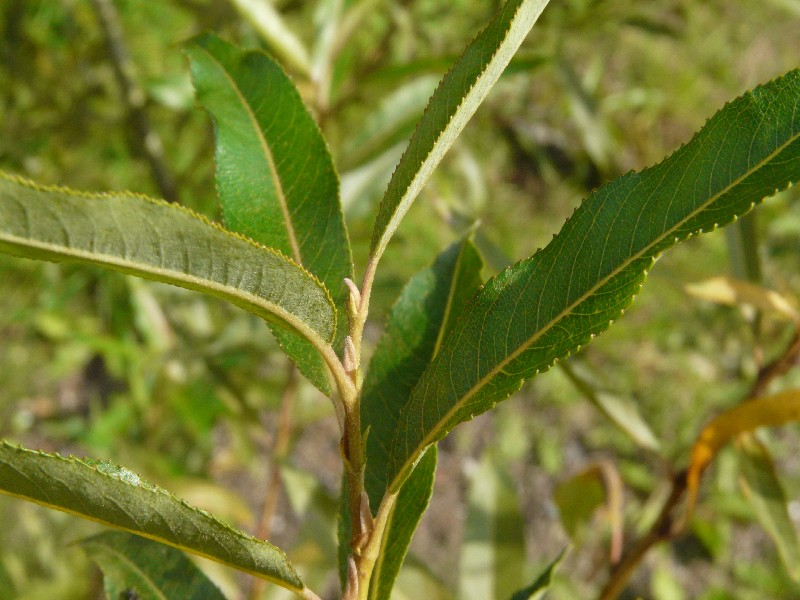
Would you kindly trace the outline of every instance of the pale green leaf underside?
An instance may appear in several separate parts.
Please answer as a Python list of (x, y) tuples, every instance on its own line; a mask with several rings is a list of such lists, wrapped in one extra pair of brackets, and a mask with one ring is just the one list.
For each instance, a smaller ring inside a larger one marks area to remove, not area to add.
[(328, 291), (316, 278), (277, 251), (260, 246), (252, 241), (227, 231), (185, 208), (127, 193), (87, 194), (56, 187), (44, 187), (23, 179), (0, 173), (0, 251), (25, 257), (55, 261), (68, 260), (83, 262), (195, 290), (224, 299), (276, 324), (287, 326), (322, 346), (332, 340), (335, 328), (335, 310)]
[(509, 0), (486, 28), (475, 38), (452, 68), (445, 76), (434, 93), (391, 180), (380, 206), (373, 231), (370, 254), (379, 257), (408, 209), (439, 163), (499, 77), (547, 4), (549, 0)]
[(498, 275), (473, 299), (435, 359), (420, 380), (402, 414), (393, 445), (393, 458), (388, 471), (389, 489), (396, 491), (424, 450), (459, 423), (485, 411), (517, 390), (525, 379), (550, 367), (554, 362), (579, 348), (621, 315), (643, 283), (648, 270), (660, 253), (691, 235), (715, 229), (744, 214), (757, 203), (800, 178), (800, 71), (796, 70), (724, 106), (689, 143), (657, 166), (621, 177), (590, 195), (546, 248)]
[(177, 549), (136, 536), (120, 532), (110, 531), (83, 540), (78, 543), (88, 555), (102, 569), (104, 580), (104, 590), (107, 598), (112, 600), (130, 598), (141, 600), (226, 600), (219, 590), (200, 570)]
[(209, 514), (191, 506), (162, 489), (147, 483), (134, 473), (107, 462), (97, 462), (28, 450), (2, 442), (0, 446), (0, 492), (15, 496), (149, 538), (208, 558), (264, 578), (289, 589), (301, 591), (303, 584), (281, 550), (222, 523)]

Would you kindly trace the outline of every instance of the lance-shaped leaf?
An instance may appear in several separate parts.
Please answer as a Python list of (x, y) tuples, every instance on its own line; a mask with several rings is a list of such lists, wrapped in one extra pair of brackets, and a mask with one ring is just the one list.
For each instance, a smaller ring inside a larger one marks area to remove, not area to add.
[[(454, 319), (481, 284), (480, 274), (482, 262), (472, 242), (466, 239), (453, 244), (439, 255), (433, 265), (414, 276), (405, 287), (393, 308), (384, 333), (373, 356), (364, 385), (361, 408), (363, 428), (367, 428), (365, 485), (373, 512), (377, 511), (386, 488), (386, 466), (390, 456), (391, 442), (401, 411), (420, 376), (438, 350)], [(432, 492), (436, 467), (436, 456), (432, 455), (424, 460), (402, 488), (387, 523), (382, 542), (382, 550), (376, 563), (370, 590), (370, 598), (388, 598), (418, 523), (428, 504)]]
[(18, 497), (152, 539), (208, 558), (264, 578), (289, 589), (303, 593), (303, 583), (280, 549), (223, 524), (208, 513), (191, 506), (162, 489), (145, 482), (135, 473), (104, 461), (98, 462), (23, 449), (4, 442), (0, 444), (0, 491)]
[(333, 339), (335, 328), (335, 310), (327, 289), (304, 269), (277, 251), (259, 245), (248, 239), (230, 232), (187, 209), (129, 193), (88, 194), (57, 187), (44, 187), (23, 179), (0, 173), (0, 251), (25, 257), (55, 261), (70, 260), (87, 263), (195, 290), (227, 300), (273, 323), (291, 328), (322, 348)]
[(362, 428), (369, 428), (366, 446), (365, 488), (368, 494), (372, 511), (376, 512), (386, 490), (386, 467), (389, 462), (393, 437), (402, 411), (420, 377), (440, 348), (445, 336), (468, 301), (480, 287), (482, 262), (473, 243), (467, 238), (450, 246), (437, 257), (433, 265), (417, 274), (407, 283), (391, 311), (385, 331), (378, 344), (369, 366), (363, 387), (361, 409)]
[(110, 599), (135, 598), (139, 600), (163, 600), (167, 599), (196, 600), (225, 600), (223, 594), (199, 569), (178, 550), (140, 537), (120, 532), (106, 532), (83, 540), (78, 543), (103, 572), (105, 596)]
[[(227, 228), (281, 251), (314, 274), (335, 294), (337, 306), (342, 307), (347, 291), (343, 280), (352, 276), (352, 263), (348, 238), (339, 201), (339, 183), (332, 159), (322, 135), (290, 79), (279, 65), (264, 52), (242, 50), (210, 34), (203, 34), (193, 39), (186, 47), (198, 99), (214, 118), (216, 135), (216, 185)], [(276, 332), (282, 345), (306, 375), (317, 385), (327, 390), (325, 370), (319, 355), (306, 343), (292, 336)], [(338, 350), (345, 324), (343, 319), (334, 347)]]
[(522, 381), (549, 368), (554, 362), (581, 347), (621, 315), (643, 283), (648, 269), (662, 252), (691, 235), (715, 229), (745, 213), (757, 203), (800, 178), (800, 70), (796, 70), (745, 95), (720, 110), (690, 142), (660, 164), (637, 173), (629, 173), (598, 189), (579, 207), (547, 247), (492, 279), (468, 306), (431, 365), (422, 376), (402, 414), (393, 446), (393, 458), (389, 467), (389, 490), (397, 490), (425, 449), (459, 423), (485, 411), (520, 388)]
[(442, 80), (431, 99), (393, 176), (379, 209), (372, 236), (370, 256), (380, 257), (401, 220), (434, 170), (499, 77), (547, 4), (549, 0), (509, 0), (486, 28), (477, 36)]

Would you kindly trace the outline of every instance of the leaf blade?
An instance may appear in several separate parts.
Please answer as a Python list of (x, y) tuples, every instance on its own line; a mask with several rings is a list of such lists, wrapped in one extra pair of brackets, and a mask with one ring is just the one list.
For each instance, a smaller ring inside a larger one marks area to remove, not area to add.
[[(417, 274), (408, 282), (394, 306), (367, 373), (362, 396), (362, 426), (369, 428), (366, 445), (365, 485), (373, 512), (377, 511), (386, 488), (385, 473), (390, 449), (389, 442), (401, 410), (418, 378), (437, 351), (454, 318), (480, 286), (482, 262), (475, 247), (468, 238), (453, 244), (440, 253), (433, 265)], [(414, 533), (432, 495), (437, 461), (434, 447), (423, 458), (418, 468), (400, 490), (384, 529), (382, 549), (376, 562), (370, 589), (370, 598), (388, 598), (403, 563)]]
[(338, 197), (339, 183), (330, 153), (319, 129), (303, 103), (295, 87), (280, 65), (263, 52), (242, 50), (210, 34), (203, 34), (190, 41), (186, 48), (191, 63), (193, 79), (199, 100), (214, 119), (217, 139), (216, 153), (218, 194), (228, 228), (284, 253), (313, 273), (330, 289), (337, 293), (343, 286), (343, 278), (352, 276), (350, 250)]
[(304, 585), (280, 549), (227, 526), (205, 512), (190, 506), (162, 489), (147, 483), (133, 472), (104, 461), (88, 461), (25, 449), (3, 442), (0, 446), (0, 492), (24, 499), (133, 533), (200, 555), (258, 576), (295, 591), (303, 591)]
[(373, 231), (370, 252), (371, 258), (380, 257), (402, 218), (436, 167), (503, 71), (547, 4), (549, 0), (509, 0), (497, 14), (491, 23), (477, 36), (442, 80), (431, 99), (392, 178), (380, 206)]
[(369, 429), (366, 445), (365, 487), (370, 500), (370, 505), (375, 512), (386, 490), (386, 469), (391, 453), (391, 441), (403, 408), (409, 400), (412, 389), (438, 350), (445, 333), (453, 324), (455, 317), (481, 285), (480, 271), (483, 263), (472, 242), (466, 239), (449, 246), (439, 255), (432, 266), (418, 273), (407, 283), (393, 308), (384, 333), (377, 346), (364, 381), (361, 408), (362, 426)]
[[(217, 191), (227, 227), (286, 254), (319, 278), (328, 289), (333, 290), (338, 310), (343, 309), (347, 291), (343, 279), (352, 277), (352, 256), (339, 198), (339, 180), (324, 138), (292, 82), (277, 62), (262, 51), (242, 50), (209, 33), (194, 37), (186, 46), (198, 99), (215, 122)], [(330, 391), (327, 370), (319, 354), (303, 340), (273, 328), (281, 346), (310, 380), (326, 394)], [(344, 335), (344, 319), (340, 321), (333, 348), (339, 351)]]
[(64, 188), (43, 186), (0, 172), (0, 251), (25, 257), (49, 260), (75, 260), (195, 290), (229, 301), (275, 324), (287, 326), (323, 346), (332, 339), (335, 328), (335, 312), (331, 298), (323, 285), (305, 270), (281, 254), (227, 231), (188, 209), (128, 193), (96, 194), (81, 193)]
[(125, 598), (134, 597), (140, 600), (168, 600), (172, 599), (199, 600), (225, 600), (224, 596), (212, 582), (178, 550), (140, 537), (119, 532), (106, 532), (80, 541), (79, 544), (87, 554), (100, 568), (104, 576), (104, 588), (107, 598)]
[[(633, 299), (657, 256), (681, 240), (732, 221), (764, 198), (800, 179), (800, 70), (795, 70), (742, 96), (719, 111), (694, 138), (662, 163), (637, 173), (629, 173), (598, 189), (587, 198), (546, 248), (493, 278), (469, 306), (443, 348), (421, 379), (404, 411), (393, 445), (393, 459), (389, 467), (390, 490), (397, 489), (427, 446), (443, 437), (452, 427), (486, 410), (516, 391), (526, 378), (543, 371), (584, 344), (618, 318)], [(461, 380), (452, 380), (451, 373), (465, 373)], [(611, 235), (621, 227), (625, 235)]]

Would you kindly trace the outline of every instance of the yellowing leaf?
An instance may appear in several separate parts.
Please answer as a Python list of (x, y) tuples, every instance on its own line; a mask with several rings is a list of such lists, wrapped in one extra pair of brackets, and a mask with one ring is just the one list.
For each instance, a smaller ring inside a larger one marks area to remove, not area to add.
[(691, 461), (687, 474), (687, 487), (690, 511), (696, 500), (700, 477), (722, 447), (737, 435), (767, 426), (777, 426), (800, 420), (800, 390), (790, 390), (744, 403), (726, 411), (715, 418), (702, 430), (692, 450)]
[(797, 311), (786, 298), (774, 291), (753, 283), (739, 280), (725, 276), (719, 276), (685, 286), (685, 291), (694, 297), (720, 304), (731, 306), (749, 305), (766, 312), (774, 312), (789, 318), (796, 323), (800, 323), (800, 316)]

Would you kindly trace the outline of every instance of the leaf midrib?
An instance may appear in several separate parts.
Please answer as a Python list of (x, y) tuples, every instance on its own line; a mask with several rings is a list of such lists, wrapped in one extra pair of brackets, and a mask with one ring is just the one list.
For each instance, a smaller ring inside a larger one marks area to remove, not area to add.
[(292, 250), (293, 257), (299, 264), (303, 264), (301, 252), (289, 211), (282, 181), (278, 173), (270, 146), (263, 133), (256, 117), (249, 103), (241, 91), (239, 86), (222, 63), (212, 54), (203, 47), (199, 46), (221, 70), (225, 78), (229, 82), (232, 89), (239, 99), (256, 133), (266, 159), (269, 170), (276, 187), (276, 195)]
[(430, 431), (403, 462), (401, 468), (397, 470), (389, 490), (397, 491), (397, 480), (406, 470), (419, 448), (425, 448), (435, 441), (442, 423), (447, 423), (455, 413), (508, 365), (555, 326), (559, 322), (568, 315), (578, 306), (632, 263), (646, 255), (649, 250), (721, 197), (738, 185), (745, 179), (753, 175), (800, 137), (800, 132), (796, 132), (758, 163), (688, 214), (685, 218), (674, 225), (636, 253), (632, 255), (610, 274), (600, 280), (590, 289), (550, 320), (546, 326), (538, 330), (535, 335), (521, 345), (480, 379), (476, 383), (461, 399), (438, 420), (437, 426)]
[(164, 280), (180, 281), (193, 284), (198, 288), (217, 291), (224, 295), (237, 298), (263, 309), (267, 312), (274, 314), (294, 328), (305, 337), (314, 342), (315, 346), (327, 346), (328, 341), (299, 318), (279, 305), (268, 301), (260, 296), (248, 293), (238, 288), (227, 286), (213, 280), (194, 276), (181, 271), (173, 271), (149, 264), (126, 259), (121, 259), (117, 256), (87, 251), (70, 246), (44, 243), (37, 240), (0, 233), (0, 241), (22, 248), (31, 248), (74, 257), (96, 264), (107, 264), (147, 274), (162, 276)]

